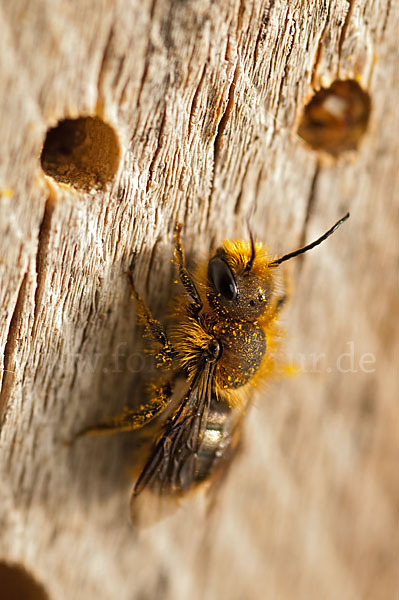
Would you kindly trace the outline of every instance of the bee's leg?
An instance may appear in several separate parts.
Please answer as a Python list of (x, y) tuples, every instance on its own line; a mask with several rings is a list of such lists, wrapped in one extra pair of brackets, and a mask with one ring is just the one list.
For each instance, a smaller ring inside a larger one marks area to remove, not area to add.
[(168, 404), (171, 396), (171, 386), (169, 382), (160, 387), (155, 388), (152, 398), (147, 403), (142, 405), (136, 410), (125, 407), (122, 413), (97, 424), (98, 425), (86, 427), (77, 433), (73, 439), (75, 439), (85, 435), (110, 434), (121, 432), (133, 431), (141, 428), (147, 424), (162, 413)]
[(129, 281), (130, 281), (132, 289), (132, 297), (135, 297), (138, 319), (144, 322), (146, 328), (151, 335), (153, 339), (161, 344), (162, 348), (157, 357), (157, 362), (166, 366), (170, 363), (175, 354), (175, 352), (168, 339), (167, 334), (160, 322), (153, 317), (150, 310), (146, 305), (141, 297), (138, 293), (135, 287), (132, 266), (128, 272)]
[(175, 254), (177, 261), (180, 280), (193, 301), (191, 306), (194, 313), (196, 314), (200, 312), (203, 306), (199, 293), (188, 271), (185, 266), (184, 253), (183, 247), (181, 241), (181, 234), (182, 224), (177, 223), (175, 227)]

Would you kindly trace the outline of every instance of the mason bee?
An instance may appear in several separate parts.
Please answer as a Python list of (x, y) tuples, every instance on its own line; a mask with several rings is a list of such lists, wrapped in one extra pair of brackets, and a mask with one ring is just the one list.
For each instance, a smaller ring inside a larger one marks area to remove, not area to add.
[(226, 241), (216, 250), (207, 263), (199, 264), (191, 274), (187, 268), (181, 238), (182, 225), (177, 224), (175, 230), (175, 258), (179, 279), (185, 291), (175, 301), (172, 323), (166, 329), (153, 316), (136, 289), (132, 271), (129, 275), (137, 308), (138, 316), (150, 338), (159, 377), (148, 389), (148, 398), (136, 411), (125, 409), (124, 413), (98, 425), (84, 430), (79, 435), (90, 433), (107, 433), (137, 430), (159, 417), (163, 417), (161, 432), (155, 441), (133, 489), (131, 504), (132, 517), (135, 521), (139, 499), (150, 496), (167, 506), (204, 482), (214, 483), (220, 480), (240, 447), (243, 420), (255, 387), (270, 376), (276, 369), (275, 347), (279, 336), (277, 322), (278, 313), (284, 298), (278, 290), (275, 269), (284, 262), (313, 248), (325, 240), (349, 217), (349, 212), (324, 234), (312, 243), (278, 258), (271, 257), (260, 243), (256, 243), (250, 231), (250, 241)]

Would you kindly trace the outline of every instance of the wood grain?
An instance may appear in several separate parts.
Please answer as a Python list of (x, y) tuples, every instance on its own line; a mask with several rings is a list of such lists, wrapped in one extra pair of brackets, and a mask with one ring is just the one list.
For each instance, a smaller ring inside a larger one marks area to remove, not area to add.
[[(0, 6), (0, 110), (2, 147), (0, 165), (0, 323), (1, 413), (0, 560), (24, 566), (54, 599), (136, 599), (207, 598), (384, 600), (395, 596), (399, 583), (398, 375), (393, 361), (398, 352), (398, 261), (399, 55), (397, 43), (399, 12), (395, 2), (331, 1), (112, 1), (13, 0)], [(172, 231), (176, 219), (184, 222), (184, 242), (189, 258), (204, 256), (223, 238), (247, 236), (245, 218), (251, 210), (255, 234), (279, 255), (319, 236), (349, 209), (352, 218), (325, 244), (289, 266), (292, 296), (283, 317), (288, 358), (303, 368), (301, 374), (273, 384), (257, 395), (247, 421), (245, 449), (233, 469), (210, 519), (205, 519), (201, 497), (193, 498), (174, 516), (150, 530), (135, 532), (128, 522), (128, 505), (135, 440), (129, 435), (84, 440), (69, 448), (65, 443), (75, 431), (138, 401), (148, 370), (125, 273), (135, 252), (138, 288), (161, 319), (172, 288)], [(45, 176), (39, 159), (47, 131), (61, 119), (97, 116), (113, 127), (121, 147), (121, 162), (113, 182), (87, 192)], [(355, 78), (372, 97), (371, 121), (360, 149), (333, 160), (310, 151), (295, 133), (303, 107), (315, 91), (339, 78)]]

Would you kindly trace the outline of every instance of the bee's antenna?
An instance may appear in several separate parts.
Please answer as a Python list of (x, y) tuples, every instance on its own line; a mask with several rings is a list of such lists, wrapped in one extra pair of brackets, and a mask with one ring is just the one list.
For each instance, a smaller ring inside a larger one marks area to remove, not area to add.
[(269, 263), (268, 267), (277, 267), (282, 263), (292, 258), (304, 253), (313, 248), (321, 243), (334, 233), (339, 226), (349, 218), (350, 214), (349, 211), (345, 216), (340, 219), (336, 224), (319, 238), (310, 244), (295, 251), (287, 254)]
[(249, 213), (246, 218), (249, 235), (251, 244), (251, 254), (250, 258), (245, 267), (244, 272), (249, 272), (252, 268), (255, 257), (256, 250), (255, 245), (254, 237), (251, 229), (250, 222), (250, 218), (251, 214)]

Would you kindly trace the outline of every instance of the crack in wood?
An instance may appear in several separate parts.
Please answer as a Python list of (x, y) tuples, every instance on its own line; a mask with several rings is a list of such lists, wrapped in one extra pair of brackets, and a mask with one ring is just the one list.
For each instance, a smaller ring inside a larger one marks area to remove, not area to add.
[(70, 385), (70, 389), (73, 390), (77, 376), (78, 366), (81, 361), (80, 360), (81, 355), (84, 344), (87, 338), (87, 333), (94, 307), (92, 302), (89, 309), (85, 326), (84, 327), (80, 344), (76, 353), (74, 354), (75, 358), (73, 369), (73, 373)]
[[(149, 65), (149, 58), (145, 63), (143, 71), (138, 90), (138, 92), (136, 104), (137, 109), (140, 105), (141, 101), (141, 97), (148, 71)], [(147, 48), (146, 52), (146, 56), (150, 54), (151, 42), (149, 42)]]
[(239, 212), (241, 208), (242, 199), (243, 193), (243, 188), (246, 178), (247, 177), (250, 163), (250, 160), (248, 160), (245, 165), (244, 172), (243, 176), (241, 181), (240, 190), (235, 203), (234, 209), (234, 213), (236, 216)]
[(342, 52), (343, 44), (344, 43), (349, 24), (353, 11), (353, 0), (347, 0), (348, 5), (348, 9), (346, 14), (344, 23), (342, 27), (340, 36), (338, 44), (338, 59), (337, 76), (339, 79), (340, 73), (340, 68)]
[(382, 35), (384, 36), (387, 26), (390, 13), (391, 13), (392, 4), (392, 0), (387, 0), (386, 11), (386, 15), (383, 23), (382, 30)]
[(242, 30), (243, 26), (243, 20), (245, 12), (246, 3), (245, 0), (240, 0), (238, 4), (237, 17), (236, 34)]
[(273, 9), (275, 4), (275, 0), (270, 0), (269, 5), (265, 8), (264, 8), (260, 23), (259, 31), (257, 37), (254, 48), (253, 57), (253, 68), (254, 70), (257, 63), (260, 50), (260, 46), (262, 45), (266, 38), (266, 31), (268, 27), (270, 20), (270, 14)]
[(221, 149), (223, 145), (222, 138), (232, 111), (234, 106), (236, 84), (238, 79), (238, 63), (237, 61), (234, 71), (233, 77), (228, 90), (226, 107), (220, 120), (214, 142), (214, 159), (213, 170), (210, 188), (210, 192), (208, 198), (208, 204), (206, 218), (206, 222), (209, 223), (210, 217), (213, 193), (214, 193), (214, 186), (217, 167)]
[(326, 21), (322, 30), (316, 51), (312, 69), (310, 81), (312, 87), (315, 88), (315, 80), (317, 72), (318, 67), (321, 59), (323, 47), (323, 43), (329, 22), (330, 10), (330, 5), (327, 5)]
[(157, 249), (158, 246), (160, 241), (159, 237), (157, 237), (153, 246), (152, 247), (151, 254), (149, 258), (147, 272), (146, 276), (145, 287), (147, 294), (147, 296), (149, 296), (151, 291), (150, 285), (150, 281), (151, 273), (154, 262)]
[[(321, 170), (321, 165), (319, 161), (317, 161), (316, 166), (312, 180), (307, 200), (307, 204), (305, 218), (303, 224), (299, 243), (299, 247), (305, 246), (306, 242), (306, 237), (308, 225), (311, 217), (313, 213), (316, 200), (316, 196), (317, 184)], [(299, 273), (301, 271), (303, 263), (303, 254), (297, 258), (298, 269)]]
[(235, 92), (236, 85), (238, 78), (238, 61), (237, 63), (234, 72), (233, 78), (228, 90), (226, 107), (222, 116), (219, 123), (216, 135), (214, 142), (214, 174), (220, 153), (220, 151), (223, 145), (222, 138), (224, 134), (229, 119), (234, 106)]
[(14, 368), (15, 368), (14, 360), (18, 342), (18, 333), (20, 326), (20, 319), (25, 301), (26, 295), (26, 290), (28, 275), (27, 269), (21, 280), (13, 313), (11, 318), (4, 351), (4, 370), (0, 395), (0, 428), (3, 423), (8, 401), (15, 378)]
[[(296, 29), (294, 20), (290, 26), (288, 49), (286, 55), (285, 63), (282, 76), (280, 80), (280, 84), (279, 88), (277, 101), (275, 113), (275, 118), (277, 121), (279, 109), (281, 104), (283, 91), (283, 84), (284, 82), (288, 83), (288, 65), (294, 46), (294, 40)], [(287, 28), (288, 22), (288, 17), (289, 13), (287, 11), (284, 26), (284, 32)]]
[(10, 470), (12, 465), (14, 452), (16, 448), (17, 444), (16, 443), (17, 435), (17, 431), (15, 428), (12, 435), (12, 437), (8, 446), (9, 450), (7, 458), (7, 469)]
[[(112, 23), (109, 32), (103, 53), (102, 59), (99, 71), (97, 82), (97, 87), (98, 103), (102, 94), (102, 83), (105, 75), (106, 65), (108, 58), (110, 54), (110, 50), (114, 36), (114, 23)], [(117, 75), (114, 79), (114, 84), (117, 80), (121, 70), (121, 65), (119, 65)]]
[[(42, 396), (43, 400), (42, 409), (42, 413), (45, 414), (49, 408), (49, 398), (52, 402), (51, 405), (54, 406), (57, 404), (57, 388), (52, 390), (51, 390), (51, 386), (55, 376), (56, 368), (54, 365), (51, 370), (49, 370), (47, 381), (44, 391), (44, 393)], [(65, 408), (64, 405), (61, 405), (60, 419), (62, 422)], [(52, 391), (50, 395), (50, 390)]]
[(38, 316), (44, 292), (46, 276), (47, 258), (50, 240), (51, 226), (53, 212), (55, 207), (53, 199), (51, 195), (49, 195), (46, 201), (42, 219), (39, 229), (38, 238), (38, 243), (36, 257), (36, 287), (34, 299), (34, 311), (32, 333), (33, 338), (35, 335), (38, 323)]
[(264, 174), (263, 166), (261, 166), (258, 173), (255, 186), (255, 195), (254, 202), (253, 215), (254, 215), (257, 209), (258, 205), (258, 199), (260, 195), (260, 189), (261, 183), (264, 177), (263, 172)]
[(151, 5), (149, 18), (148, 39), (148, 43), (146, 48), (145, 61), (144, 67), (141, 78), (138, 90), (138, 94), (136, 104), (137, 109), (140, 105), (142, 92), (143, 90), (149, 67), (150, 62), (150, 58), (152, 54), (152, 50), (153, 46), (151, 39), (151, 31), (155, 9), (156, 1), (158, 0), (153, 0)]
[(192, 126), (198, 123), (198, 121), (195, 117), (195, 113), (197, 106), (199, 93), (203, 86), (203, 83), (206, 71), (206, 63), (204, 63), (199, 81), (194, 93), (190, 109), (189, 116), (189, 123), (188, 127), (189, 131), (189, 134), (191, 134)]
[(153, 170), (154, 165), (159, 154), (162, 146), (161, 141), (165, 126), (167, 109), (167, 105), (165, 100), (164, 108), (158, 134), (157, 146), (155, 150), (148, 169), (148, 178), (146, 186), (146, 193), (148, 193), (152, 182)]

